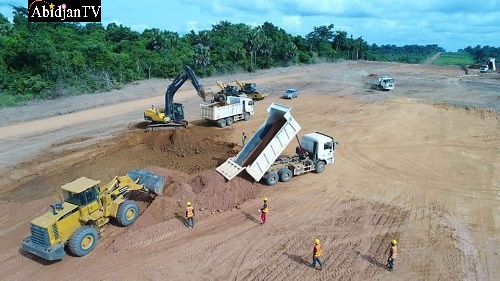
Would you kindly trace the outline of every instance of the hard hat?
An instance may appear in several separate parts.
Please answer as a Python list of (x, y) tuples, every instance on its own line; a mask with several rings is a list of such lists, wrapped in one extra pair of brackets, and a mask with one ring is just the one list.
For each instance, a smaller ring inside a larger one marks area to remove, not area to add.
[(268, 201), (268, 198), (266, 197), (263, 198), (264, 201)]
[(186, 206), (191, 206), (191, 202), (188, 201), (186, 204), (188, 205)]
[(395, 245), (397, 244), (397, 240), (396, 239), (392, 239), (391, 242), (394, 246)]
[(315, 240), (314, 238), (314, 243), (316, 244), (320, 244), (320, 240), (316, 238)]

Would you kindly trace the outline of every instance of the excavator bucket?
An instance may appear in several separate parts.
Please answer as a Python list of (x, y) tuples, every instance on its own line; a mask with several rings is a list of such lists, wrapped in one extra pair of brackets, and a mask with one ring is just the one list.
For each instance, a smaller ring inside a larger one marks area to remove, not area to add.
[(165, 177), (159, 176), (152, 172), (147, 170), (131, 170), (127, 172), (127, 176), (134, 180), (138, 184), (142, 184), (147, 191), (157, 195), (162, 195), (165, 183)]

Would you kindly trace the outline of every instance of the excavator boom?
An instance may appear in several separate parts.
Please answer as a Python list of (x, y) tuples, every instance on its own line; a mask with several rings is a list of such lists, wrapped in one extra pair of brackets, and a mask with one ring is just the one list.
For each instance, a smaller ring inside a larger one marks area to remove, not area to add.
[(184, 118), (184, 112), (183, 105), (179, 103), (174, 103), (174, 96), (179, 89), (189, 79), (196, 90), (199, 97), (205, 102), (209, 101), (209, 96), (193, 70), (189, 66), (185, 65), (184, 68), (184, 72), (178, 75), (168, 87), (165, 94), (165, 106), (164, 110), (152, 106), (152, 108), (145, 111), (144, 115), (144, 119), (151, 122), (146, 129), (147, 131), (151, 131), (155, 129), (169, 129), (179, 127), (187, 127), (188, 123)]

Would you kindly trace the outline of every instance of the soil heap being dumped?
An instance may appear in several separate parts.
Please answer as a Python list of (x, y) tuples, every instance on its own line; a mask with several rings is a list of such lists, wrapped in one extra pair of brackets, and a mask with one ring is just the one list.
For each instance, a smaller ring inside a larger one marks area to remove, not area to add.
[(146, 227), (167, 220), (174, 218), (183, 218), (187, 201), (192, 202), (198, 214), (206, 215), (224, 211), (236, 208), (245, 201), (258, 197), (262, 186), (258, 183), (254, 183), (239, 177), (234, 178), (230, 181), (226, 181), (224, 177), (214, 170), (204, 171), (195, 175), (191, 175), (181, 172), (167, 169), (155, 166), (144, 168), (160, 176), (164, 176), (166, 179), (164, 191), (162, 196), (156, 196), (151, 204), (141, 215), (135, 225), (138, 227)]

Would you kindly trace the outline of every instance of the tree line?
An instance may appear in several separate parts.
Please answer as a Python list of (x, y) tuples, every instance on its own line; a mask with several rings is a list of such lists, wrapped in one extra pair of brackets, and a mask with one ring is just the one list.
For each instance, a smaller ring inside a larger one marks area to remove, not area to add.
[(500, 60), (500, 47), (482, 46), (478, 45), (474, 47), (469, 46), (463, 49), (461, 49), (457, 52), (464, 52), (470, 54), (473, 58), (476, 63), (481, 64), (485, 64), (485, 63), (488, 59), (488, 58), (492, 57), (497, 59)]
[(105, 27), (99, 23), (89, 23), (84, 25), (77, 23), (30, 23), (27, 19), (27, 9), (23, 7), (14, 7), (12, 23), (0, 13), (0, 106), (13, 105), (21, 101), (36, 99), (51, 99), (63, 96), (114, 89), (118, 89), (126, 83), (136, 80), (152, 78), (173, 78), (181, 72), (184, 64), (190, 65), (200, 77), (220, 74), (240, 72), (280, 66), (328, 61), (365, 59), (366, 60), (416, 63), (443, 49), (436, 45), (419, 46), (415, 45), (399, 47), (392, 45), (370, 45), (361, 37), (348, 36), (347, 31), (335, 30), (333, 24), (316, 27), (304, 37), (299, 35), (293, 36), (274, 24), (267, 22), (259, 26), (250, 26), (245, 24), (222, 21), (212, 26), (211, 30), (192, 31), (182, 36), (175, 32), (154, 28), (146, 29), (141, 33), (132, 30), (128, 27), (111, 23)]

